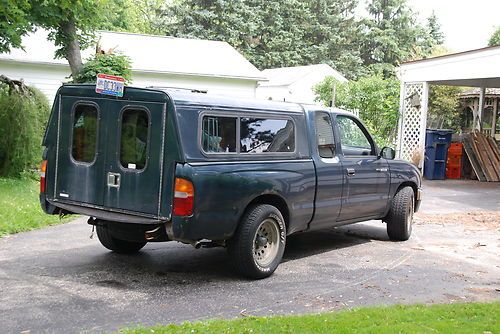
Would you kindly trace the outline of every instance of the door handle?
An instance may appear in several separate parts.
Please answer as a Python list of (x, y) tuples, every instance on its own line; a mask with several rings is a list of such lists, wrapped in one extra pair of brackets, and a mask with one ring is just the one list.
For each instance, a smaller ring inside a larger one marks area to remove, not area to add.
[(376, 171), (381, 172), (386, 172), (389, 170), (386, 168), (376, 168)]
[(112, 187), (119, 188), (120, 186), (120, 175), (121, 174), (117, 173), (108, 172), (107, 179), (107, 183), (108, 187)]
[(346, 171), (347, 171), (347, 175), (350, 176), (354, 176), (355, 174), (355, 169), (353, 168), (347, 168)]

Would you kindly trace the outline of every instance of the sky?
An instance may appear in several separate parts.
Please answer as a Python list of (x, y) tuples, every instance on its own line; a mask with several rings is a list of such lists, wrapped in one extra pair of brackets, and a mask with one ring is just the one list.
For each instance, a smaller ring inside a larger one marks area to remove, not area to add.
[(500, 0), (476, 0), (472, 1), (458, 0), (408, 0), (408, 5), (419, 13), (419, 20), (423, 23), (433, 10), (437, 16), (446, 39), (445, 46), (451, 50), (457, 52), (486, 47), (489, 39), (497, 27), (500, 27)]

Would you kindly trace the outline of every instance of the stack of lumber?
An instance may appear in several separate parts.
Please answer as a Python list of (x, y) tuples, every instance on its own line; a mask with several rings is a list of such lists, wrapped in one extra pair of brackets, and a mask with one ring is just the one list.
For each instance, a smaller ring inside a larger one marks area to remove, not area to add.
[(465, 137), (464, 144), (465, 151), (476, 175), (480, 181), (495, 182), (500, 181), (500, 150), (494, 139), (483, 134), (478, 131), (476, 131)]

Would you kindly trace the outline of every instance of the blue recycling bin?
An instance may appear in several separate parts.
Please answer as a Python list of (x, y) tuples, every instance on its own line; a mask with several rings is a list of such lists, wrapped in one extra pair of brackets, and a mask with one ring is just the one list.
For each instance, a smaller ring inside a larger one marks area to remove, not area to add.
[(445, 129), (426, 129), (425, 148), (424, 175), (427, 180), (445, 180), (447, 155), (448, 149), (450, 145), (453, 131)]

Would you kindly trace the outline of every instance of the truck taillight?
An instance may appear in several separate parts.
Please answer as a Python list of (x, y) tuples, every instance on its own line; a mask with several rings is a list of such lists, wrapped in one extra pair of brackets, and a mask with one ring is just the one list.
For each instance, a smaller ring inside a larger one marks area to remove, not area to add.
[(46, 184), (45, 180), (47, 165), (47, 160), (43, 160), (40, 169), (40, 193), (45, 193), (45, 188)]
[(193, 214), (194, 198), (194, 187), (191, 181), (181, 178), (176, 178), (175, 181), (174, 195), (173, 204), (173, 214), (179, 216), (189, 216)]

